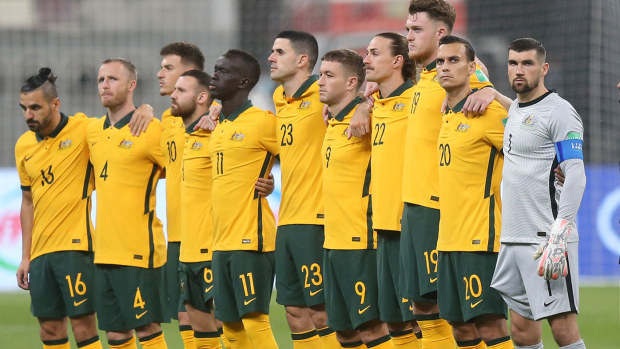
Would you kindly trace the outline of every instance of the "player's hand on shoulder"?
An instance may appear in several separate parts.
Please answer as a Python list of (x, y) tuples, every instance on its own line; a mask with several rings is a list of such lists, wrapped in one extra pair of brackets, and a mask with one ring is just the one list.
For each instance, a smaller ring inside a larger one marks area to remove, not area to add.
[(484, 114), (485, 111), (489, 104), (491, 104), (495, 98), (496, 90), (490, 87), (489, 87), (487, 88), (483, 88), (470, 94), (467, 99), (462, 109), (463, 113), (468, 117), (478, 117)]
[(23, 259), (20, 264), (17, 270), (16, 276), (17, 278), (17, 283), (19, 287), (25, 290), (29, 290), (30, 289), (29, 278), (30, 260), (28, 259)]
[(154, 118), (154, 110), (149, 104), (143, 104), (135, 110), (129, 123), (130, 132), (134, 136), (139, 136), (143, 132), (145, 132), (147, 128), (150, 123)]
[(540, 245), (533, 256), (533, 260), (540, 259), (538, 266), (538, 275), (543, 277), (546, 280), (557, 279), (560, 277), (564, 277), (568, 274), (567, 251), (567, 244), (570, 236), (576, 228), (575, 222), (559, 218), (552, 225), (549, 239)]
[(347, 136), (349, 140), (353, 137), (361, 137), (366, 135), (370, 133), (371, 113), (371, 105), (366, 102), (362, 102), (359, 106), (355, 111), (352, 117), (347, 132)]
[(260, 196), (265, 197), (266, 197), (272, 193), (273, 193), (275, 187), (274, 182), (274, 178), (272, 173), (270, 173), (267, 178), (258, 178), (257, 182), (255, 184), (255, 188)]
[(202, 129), (208, 131), (213, 131), (217, 125), (217, 123), (222, 107), (221, 105), (211, 105), (208, 114), (201, 117), (198, 122), (194, 127), (194, 130)]

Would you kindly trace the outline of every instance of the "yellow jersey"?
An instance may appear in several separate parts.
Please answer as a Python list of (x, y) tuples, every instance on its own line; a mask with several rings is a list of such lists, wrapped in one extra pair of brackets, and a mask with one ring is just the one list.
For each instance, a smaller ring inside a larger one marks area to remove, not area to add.
[(181, 238), (181, 172), (183, 153), (183, 145), (185, 141), (185, 130), (181, 117), (176, 117), (171, 115), (171, 110), (170, 108), (162, 113), (162, 128), (160, 149), (161, 147), (165, 161), (166, 174), (166, 214), (167, 238), (169, 242), (178, 242)]
[(325, 204), (325, 235), (324, 248), (328, 249), (351, 250), (376, 249), (376, 233), (372, 228), (372, 210), (370, 190), (370, 179), (371, 171), (370, 166), (371, 144), (369, 135), (360, 138), (354, 137), (347, 139), (347, 131), (351, 118), (361, 99), (356, 98), (334, 117), (329, 116), (329, 122), (322, 147), (323, 185)]
[(166, 262), (166, 244), (162, 224), (155, 213), (156, 199), (156, 186), (165, 163), (160, 147), (161, 133), (161, 122), (155, 119), (148, 125), (147, 130), (138, 137), (131, 135), (128, 124), (133, 112), (124, 117), (111, 127), (108, 116), (98, 119), (90, 124), (87, 131), (87, 139), (90, 152), (90, 158), (94, 168), (95, 185), (97, 190), (97, 197), (95, 247), (95, 264), (113, 264), (146, 268), (158, 268)]
[(199, 120), (186, 127), (183, 155), (181, 194), (182, 207), (181, 212), (181, 234), (180, 261), (187, 263), (208, 261), (212, 260), (213, 227), (212, 216), (212, 167), (208, 149), (211, 133), (203, 130), (193, 131), (194, 127)]
[(212, 166), (213, 184), (212, 188), (213, 218), (213, 251), (248, 250), (262, 252), (275, 251), (275, 219), (266, 198), (259, 196), (255, 188), (255, 184), (259, 177), (267, 177), (273, 164), (273, 158), (278, 152), (276, 137), (276, 119), (273, 113), (257, 108), (248, 100), (229, 115), (220, 114), (219, 123), (211, 135), (209, 151), (211, 159), (216, 162)]
[(325, 124), (323, 120), (323, 105), (319, 99), (317, 76), (311, 76), (296, 92), (291, 98), (286, 97), (282, 86), (277, 87), (272, 97), (276, 108), (276, 132), (280, 150), (280, 162), (282, 178), (282, 195), (280, 204), (278, 225), (297, 224), (315, 224), (322, 225), (324, 218), (322, 181), (321, 150), (325, 132)]
[(374, 230), (384, 230), (401, 231), (401, 222), (403, 207), (402, 197), (403, 163), (407, 122), (411, 108), (413, 92), (413, 85), (412, 81), (407, 81), (386, 97), (382, 97), (379, 92), (375, 93), (372, 115), (372, 132), (371, 180), (373, 216), (372, 220)]
[(72, 117), (62, 114), (59, 125), (47, 136), (30, 131), (23, 134), (18, 140), (15, 146), (16, 165), (22, 190), (31, 191), (34, 209), (34, 217), (30, 258), (32, 260), (44, 254), (66, 250), (93, 251), (93, 226), (90, 218), (91, 198), (94, 183), (92, 169), (89, 162), (89, 153), (85, 135), (88, 127), (93, 120), (80, 113)]
[[(408, 121), (403, 168), (403, 179), (402, 198), (404, 202), (415, 204), (439, 210), (439, 195), (438, 168), (436, 164), (437, 152), (437, 139), (442, 120), (441, 107), (446, 96), (446, 92), (439, 84), (437, 79), (436, 65), (434, 61), (424, 69), (418, 82), (414, 87), (411, 115)], [(478, 66), (476, 72), (470, 76), (470, 85), (472, 89), (492, 86)]]
[(438, 139), (438, 151), (436, 163), (439, 172), (440, 218), (437, 251), (477, 251), (498, 252), (500, 244), (501, 214), (500, 186), (503, 163), (502, 149), (504, 130), (503, 120), (507, 117), (507, 111), (495, 100), (487, 108), (484, 115), (474, 118), (467, 118), (461, 111), (465, 99), (444, 114), (441, 128)]

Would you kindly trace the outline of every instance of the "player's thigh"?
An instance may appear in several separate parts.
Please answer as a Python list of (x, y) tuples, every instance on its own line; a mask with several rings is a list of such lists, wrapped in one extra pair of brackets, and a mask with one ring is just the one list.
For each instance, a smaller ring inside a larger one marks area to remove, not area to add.
[(179, 269), (180, 286), (181, 292), (180, 296), (181, 300), (184, 304), (189, 304), (194, 308), (202, 312), (211, 313), (209, 304), (215, 294), (214, 285), (213, 272), (211, 268), (211, 261), (207, 262), (198, 262), (188, 263), (180, 262)]
[(378, 290), (378, 299), (381, 317), (381, 320), (385, 322), (401, 322), (413, 320), (413, 313), (409, 308), (411, 304), (408, 298), (404, 297), (400, 287), (400, 232), (380, 230), (377, 230), (377, 237), (378, 241), (377, 250), (377, 283), (382, 286)]
[(501, 294), (508, 307), (519, 315), (528, 319), (534, 319), (531, 312), (528, 298), (526, 292), (521, 270), (518, 261), (518, 251), (523, 244), (518, 244), (502, 243), (500, 248), (491, 286)]
[(169, 303), (168, 306), (169, 312), (168, 317), (175, 319), (178, 319), (178, 306), (180, 302), (180, 294), (179, 269), (180, 242), (168, 242), (167, 251), (167, 260), (165, 266), (165, 281)]
[(60, 287), (65, 287), (66, 283), (59, 286), (54, 275), (51, 263), (49, 263), (49, 254), (44, 254), (31, 261), (29, 274), (30, 288), (29, 292), (31, 299), (31, 311), (34, 316), (40, 318), (61, 318), (66, 316), (66, 309), (64, 303), (63, 294)]
[(439, 210), (417, 205), (407, 206), (408, 212), (407, 224), (411, 235), (414, 257), (409, 268), (414, 268), (417, 275), (417, 280), (412, 280), (417, 283), (417, 287), (413, 287), (413, 300), (417, 302), (436, 302), (437, 280), (437, 270), (438, 254), (436, 248), (438, 235), (439, 217)]
[(329, 327), (337, 331), (355, 330), (348, 315), (347, 305), (345, 301), (345, 297), (337, 276), (334, 263), (338, 260), (334, 260), (333, 256), (336, 250), (325, 249), (324, 252), (323, 266), (324, 266), (326, 310), (328, 318), (328, 323)]
[(337, 278), (339, 286), (345, 302), (346, 308), (346, 312), (354, 329), (367, 322), (379, 318), (378, 290), (376, 262), (376, 250), (331, 250), (331, 263), (334, 274), (333, 277)]
[[(528, 270), (522, 276), (534, 320), (539, 320), (550, 316), (567, 312), (578, 313), (579, 300), (578, 277), (578, 242), (568, 243), (567, 254), (567, 260), (569, 267), (569, 274), (565, 277), (561, 277), (556, 280), (545, 280), (537, 274), (538, 264), (539, 261), (532, 261), (531, 256), (537, 247), (534, 243), (521, 253), (520, 258), (521, 268)], [(527, 257), (528, 253), (530, 257), (528, 261)]]
[(99, 323), (99, 327), (104, 330), (120, 332), (141, 327), (151, 323), (159, 323), (164, 322), (167, 305), (166, 290), (162, 290), (165, 274), (163, 267), (151, 269), (127, 266), (105, 265), (97, 265), (97, 277), (103, 277), (102, 282), (97, 282), (107, 286), (100, 292), (97, 288), (98, 303), (100, 296), (103, 302), (111, 307), (97, 307)]
[(439, 273), (438, 300), (442, 318), (457, 322), (467, 322), (481, 315), (494, 314), (507, 318), (507, 306), (499, 292), (490, 286), (498, 254), (491, 252), (439, 252)]
[(323, 272), (322, 268), (324, 233), (323, 225), (287, 225), (278, 227), (278, 234), (276, 238), (276, 276), (277, 300), (279, 304), (297, 306), (313, 306), (325, 303), (323, 288)]

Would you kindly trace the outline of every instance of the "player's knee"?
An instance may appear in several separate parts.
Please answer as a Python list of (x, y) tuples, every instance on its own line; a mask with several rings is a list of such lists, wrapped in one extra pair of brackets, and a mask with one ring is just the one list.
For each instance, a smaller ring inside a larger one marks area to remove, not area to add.
[(387, 327), (390, 332), (401, 332), (406, 331), (413, 328), (412, 327), (411, 322), (387, 322)]
[(454, 338), (458, 341), (468, 341), (477, 339), (482, 337), (478, 332), (474, 324), (470, 323), (456, 322), (450, 322), (453, 330), (453, 334)]
[(154, 334), (162, 331), (161, 325), (158, 323), (150, 323), (139, 327), (135, 329), (136, 335), (139, 338), (143, 338)]
[(310, 315), (312, 319), (312, 321), (316, 329), (321, 329), (327, 327), (327, 319), (328, 319), (326, 311), (325, 304), (309, 307)]
[(439, 313), (439, 308), (437, 304), (432, 302), (413, 302), (413, 310), (414, 314), (434, 314)]
[(515, 345), (519, 346), (523, 346), (534, 345), (541, 341), (541, 334), (534, 331), (529, 327), (515, 321), (511, 321), (510, 334)]
[(82, 316), (71, 318), (70, 320), (72, 329), (76, 342), (81, 342), (92, 338), (97, 335), (96, 322), (94, 314), (90, 314)]
[(286, 306), (286, 316), (289, 327), (292, 333), (296, 333), (305, 332), (311, 330), (315, 327), (307, 307), (303, 307), (291, 306)]
[(559, 346), (565, 346), (577, 342), (581, 338), (580, 335), (576, 319), (576, 317), (570, 317), (562, 319), (561, 321), (549, 321), (549, 322), (554, 339)]
[(66, 321), (63, 319), (39, 319), (40, 325), (40, 339), (45, 341), (49, 340), (53, 340), (60, 339), (67, 337), (67, 332)]
[(478, 317), (476, 321), (476, 327), (479, 334), (481, 338), (485, 341), (489, 341), (494, 340), (498, 338), (505, 337), (509, 335), (507, 330), (506, 319), (501, 315), (489, 314)]
[(358, 330), (359, 330), (363, 343), (367, 343), (373, 341), (384, 336), (389, 335), (388, 329), (386, 324), (377, 318), (369, 321), (359, 326)]
[(361, 338), (359, 334), (356, 330), (347, 330), (343, 331), (336, 331), (336, 334), (338, 342), (343, 343), (349, 343), (361, 341)]

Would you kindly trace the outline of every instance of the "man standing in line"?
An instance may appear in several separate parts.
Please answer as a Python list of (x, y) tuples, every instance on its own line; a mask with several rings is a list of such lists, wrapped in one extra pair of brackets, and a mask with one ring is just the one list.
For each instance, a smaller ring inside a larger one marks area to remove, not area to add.
[(373, 229), (377, 231), (377, 263), (379, 290), (379, 304), (382, 321), (386, 322), (396, 348), (419, 348), (417, 337), (421, 337), (420, 329), (414, 319), (410, 301), (403, 295), (400, 283), (401, 278), (400, 251), (401, 220), (403, 208), (402, 195), (404, 145), (407, 126), (407, 119), (411, 110), (413, 93), (413, 79), (415, 79), (415, 63), (408, 57), (408, 43), (404, 36), (394, 33), (382, 33), (375, 36), (368, 45), (367, 54), (364, 60), (366, 72), (366, 80), (378, 84), (379, 91), (374, 94), (374, 102), (372, 116), (372, 130), (371, 183), (373, 207)]
[(333, 330), (327, 327), (322, 265), (324, 236), (324, 217), (321, 160), (321, 146), (324, 138), (325, 126), (322, 115), (323, 105), (319, 99), (317, 77), (312, 72), (318, 57), (318, 44), (312, 34), (298, 31), (282, 31), (275, 40), (269, 58), (272, 80), (281, 83), (274, 92), (273, 96), (276, 112), (276, 128), (282, 176), (282, 195), (275, 249), (277, 302), (285, 306), (295, 349), (320, 347), (332, 349), (340, 347)]
[[(523, 37), (512, 42), (508, 52), (508, 74), (512, 88), (517, 94), (517, 98), (510, 107), (504, 135), (503, 204), (501, 247), (492, 286), (500, 292), (511, 311), (511, 334), (517, 348), (543, 348), (540, 319), (548, 319), (556, 343), (563, 349), (586, 348), (580, 336), (577, 321), (579, 301), (578, 272), (578, 235), (575, 219), (584, 192), (586, 181), (583, 158), (583, 122), (570, 103), (545, 87), (544, 79), (550, 67), (546, 60), (546, 50), (538, 40)], [(564, 185), (560, 187), (554, 178), (554, 170), (558, 164), (564, 175)]]
[(122, 58), (106, 59), (100, 66), (98, 74), (98, 91), (102, 105), (107, 109), (107, 115), (92, 122), (87, 129), (87, 138), (97, 193), (97, 218), (95, 240), (95, 294), (97, 315), (100, 329), (107, 331), (108, 342), (111, 348), (136, 348), (134, 330), (144, 349), (167, 349), (160, 323), (166, 320), (166, 293), (162, 289), (165, 283), (163, 266), (166, 261), (166, 248), (162, 225), (155, 213), (155, 193), (157, 181), (163, 172), (164, 160), (160, 149), (161, 125), (156, 119), (151, 123), (144, 134), (139, 137), (131, 135), (128, 124), (135, 109), (133, 102), (133, 93), (136, 87), (137, 73), (134, 64)]
[(253, 106), (248, 96), (260, 77), (260, 66), (255, 57), (245, 51), (230, 50), (216, 60), (214, 72), (209, 88), (212, 96), (223, 103), (218, 125), (211, 136), (209, 151), (212, 162), (213, 185), (212, 189), (213, 217), (213, 270), (215, 281), (216, 317), (224, 323), (224, 333), (233, 348), (277, 348), (269, 320), (269, 305), (272, 292), (274, 275), (275, 219), (266, 199), (260, 196), (254, 185), (259, 177), (267, 177), (279, 149), (276, 142), (275, 115)]
[(437, 243), (438, 257), (438, 300), (441, 318), (448, 320), (453, 328), (453, 333), (459, 348), (480, 348), (509, 349), (513, 348), (506, 325), (507, 310), (506, 305), (498, 292), (490, 287), (499, 249), (501, 218), (500, 186), (503, 157), (501, 153), (504, 128), (503, 124), (508, 112), (497, 102), (492, 102), (481, 116), (467, 119), (462, 109), (467, 97), (471, 94), (470, 75), (476, 71), (475, 52), (470, 43), (463, 39), (449, 35), (441, 39), (436, 61), (438, 82), (446, 92), (447, 109), (444, 115), (438, 139), (438, 151), (436, 165), (439, 169), (439, 194), (441, 198), (439, 230)]

